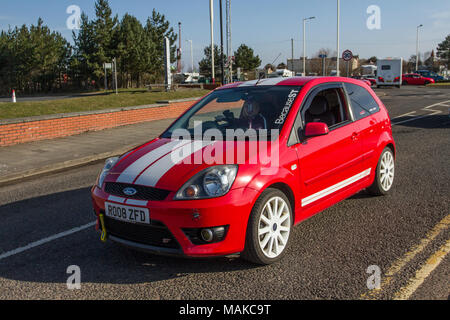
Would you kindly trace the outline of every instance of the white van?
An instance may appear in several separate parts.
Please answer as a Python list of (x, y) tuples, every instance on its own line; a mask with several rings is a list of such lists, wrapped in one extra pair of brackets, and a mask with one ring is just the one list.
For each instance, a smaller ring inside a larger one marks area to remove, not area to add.
[(294, 77), (295, 75), (295, 73), (294, 72), (287, 69), (277, 69), (276, 71), (268, 75), (267, 78), (287, 77)]
[(377, 60), (377, 87), (386, 86), (395, 86), (400, 88), (402, 83), (402, 72), (403, 58), (388, 58), (387, 59)]

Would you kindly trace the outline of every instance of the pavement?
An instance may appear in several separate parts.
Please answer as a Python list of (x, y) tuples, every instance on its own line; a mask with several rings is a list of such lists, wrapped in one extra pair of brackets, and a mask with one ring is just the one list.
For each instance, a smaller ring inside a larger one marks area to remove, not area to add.
[[(233, 256), (206, 260), (188, 260), (155, 256), (132, 251), (110, 243), (102, 244), (93, 228), (94, 219), (90, 199), (90, 188), (103, 164), (96, 162), (13, 182), (0, 187), (0, 299), (112, 299), (125, 300), (148, 299), (216, 299), (250, 299), (254, 300), (291, 299), (448, 299), (450, 291), (450, 258), (447, 254), (450, 241), (450, 168), (447, 163), (450, 156), (450, 119), (448, 113), (450, 102), (450, 91), (410, 87), (400, 89), (381, 89), (383, 101), (389, 109), (398, 150), (396, 178), (392, 194), (385, 197), (371, 197), (364, 191), (328, 209), (297, 226), (292, 232), (292, 244), (282, 262), (266, 267), (257, 267)], [(0, 163), (8, 166), (3, 175), (22, 172), (38, 164), (50, 166), (70, 158), (96, 155), (146, 141), (159, 134), (170, 121), (164, 123), (146, 123), (59, 139), (0, 149)], [(68, 290), (66, 283), (68, 266), (77, 265), (81, 270), (81, 290)], [(381, 289), (368, 290), (368, 266), (377, 266), (381, 272)], [(60, 156), (59, 161), (45, 160), (47, 152)]]
[(152, 139), (158, 136), (171, 124), (174, 119), (168, 119), (164, 120), (147, 122), (94, 132), (89, 132), (78, 135), (55, 139), (39, 141), (0, 148), (0, 186), (18, 181), (25, 178), (30, 178), (73, 168), (92, 163), (98, 162), (111, 157), (120, 155), (131, 149)]

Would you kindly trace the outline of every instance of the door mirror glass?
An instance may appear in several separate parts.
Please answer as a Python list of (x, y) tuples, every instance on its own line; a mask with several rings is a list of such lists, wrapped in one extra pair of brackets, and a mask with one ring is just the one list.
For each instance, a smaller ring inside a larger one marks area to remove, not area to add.
[(305, 133), (304, 133), (306, 137), (314, 137), (319, 136), (326, 135), (329, 133), (329, 129), (326, 123), (320, 122), (311, 122), (306, 124)]

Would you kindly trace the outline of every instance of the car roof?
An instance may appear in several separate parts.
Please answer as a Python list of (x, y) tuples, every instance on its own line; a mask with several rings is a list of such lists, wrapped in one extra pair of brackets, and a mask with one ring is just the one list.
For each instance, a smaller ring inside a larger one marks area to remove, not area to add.
[(356, 79), (347, 78), (343, 77), (334, 77), (328, 76), (324, 77), (316, 76), (309, 77), (291, 77), (287, 78), (283, 77), (271, 78), (267, 78), (259, 80), (254, 80), (241, 82), (237, 82), (225, 85), (215, 90), (219, 90), (239, 87), (258, 86), (303, 86), (312, 81), (316, 80), (320, 80), (321, 83), (326, 82), (352, 82), (356, 80)]

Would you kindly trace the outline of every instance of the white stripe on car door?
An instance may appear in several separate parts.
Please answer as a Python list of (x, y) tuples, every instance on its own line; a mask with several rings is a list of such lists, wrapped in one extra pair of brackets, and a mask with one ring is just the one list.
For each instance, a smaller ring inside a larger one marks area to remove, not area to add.
[(372, 169), (368, 169), (350, 178), (340, 182), (330, 187), (312, 195), (302, 199), (302, 207), (304, 207), (325, 197), (358, 181), (370, 175)]

